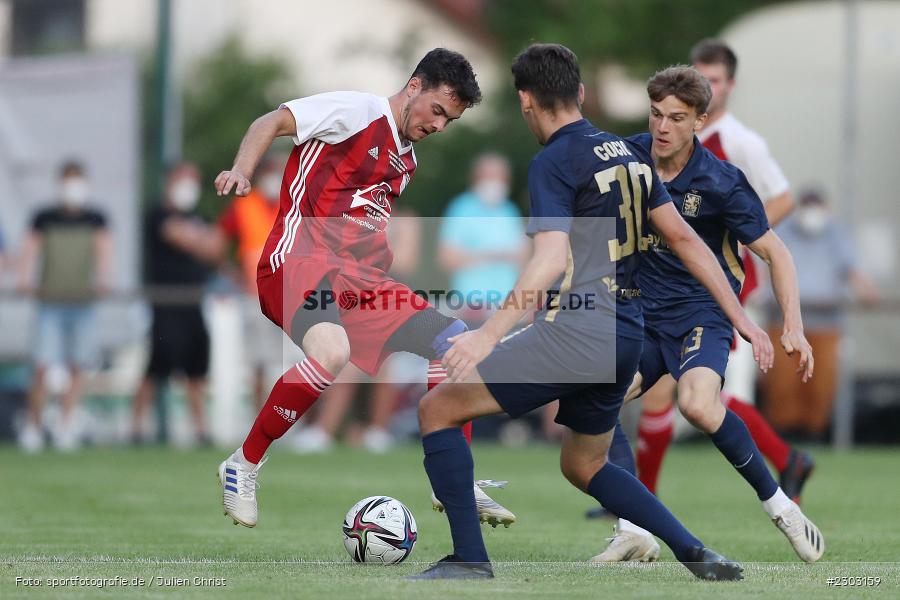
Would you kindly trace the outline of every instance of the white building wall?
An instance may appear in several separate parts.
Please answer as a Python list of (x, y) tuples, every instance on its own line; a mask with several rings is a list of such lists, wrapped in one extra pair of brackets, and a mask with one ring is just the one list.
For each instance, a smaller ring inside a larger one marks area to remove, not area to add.
[[(855, 117), (857, 125), (857, 172), (852, 179), (856, 197), (850, 199), (841, 197), (848, 158), (844, 144), (845, 42), (846, 5), (842, 1), (798, 3), (764, 9), (739, 20), (721, 34), (739, 56), (738, 82), (730, 104), (734, 114), (765, 137), (795, 190), (813, 184), (825, 190), (838, 217), (855, 233), (861, 268), (874, 274), (887, 297), (900, 297), (900, 275), (897, 257), (900, 252), (900, 212), (897, 207), (900, 171), (897, 167), (900, 143), (900, 3), (884, 1), (859, 2), (858, 105)], [(894, 373), (898, 367), (894, 348), (900, 337), (900, 315), (889, 312), (864, 313), (853, 319), (851, 328), (856, 347), (856, 367), (859, 372)]]
[[(177, 70), (183, 74), (199, 58), (217, 46), (228, 34), (236, 33), (252, 52), (279, 55), (286, 59), (303, 94), (340, 89), (356, 89), (386, 95), (400, 89), (417, 60), (433, 47), (443, 46), (462, 52), (472, 62), (484, 90), (492, 89), (503, 74), (491, 52), (475, 39), (429, 6), (410, 0), (339, 0), (328, 2), (305, 0), (174, 0), (173, 5), (173, 47)], [(87, 37), (92, 48), (153, 48), (156, 34), (156, 0), (88, 0)]]

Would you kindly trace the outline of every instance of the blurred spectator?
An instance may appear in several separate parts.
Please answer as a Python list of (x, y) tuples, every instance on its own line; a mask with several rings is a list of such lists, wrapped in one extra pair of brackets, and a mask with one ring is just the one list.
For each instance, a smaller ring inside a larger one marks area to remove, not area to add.
[(5, 251), (6, 253), (5, 245), (5, 241), (3, 235), (2, 230), (0, 230), (0, 283), (1, 285), (3, 280), (2, 275), (3, 271), (6, 265), (6, 260)]
[(473, 163), (470, 189), (451, 200), (444, 217), (439, 235), (439, 258), (441, 265), (450, 275), (451, 290), (458, 291), (471, 300), (459, 316), (471, 326), (477, 326), (491, 316), (487, 301), (491, 296), (502, 299), (514, 286), (528, 249), (520, 212), (509, 198), (511, 171), (509, 163), (502, 155), (490, 153), (478, 156)]
[[(42, 415), (46, 397), (46, 376), (48, 367), (60, 364), (69, 368), (69, 383), (63, 395), (59, 422), (51, 430), (54, 445), (60, 450), (71, 451), (80, 445), (80, 434), (73, 415), (80, 400), (83, 370), (97, 365), (97, 342), (94, 322), (95, 300), (108, 291), (111, 256), (111, 238), (104, 215), (97, 210), (86, 206), (92, 192), (85, 170), (79, 162), (69, 161), (60, 170), (58, 203), (37, 213), (25, 240), (19, 275), (19, 288), (22, 293), (36, 295), (39, 300), (33, 350), (34, 375), (29, 395), (26, 421), (19, 438), (20, 445), (27, 453), (40, 451), (44, 444)], [(40, 266), (36, 286), (34, 276), (39, 260)]]
[[(375, 380), (368, 402), (369, 411), (360, 441), (362, 446), (370, 452), (381, 453), (388, 451), (396, 442), (390, 431), (390, 426), (400, 392), (417, 378), (424, 385), (428, 363), (415, 355), (395, 352), (382, 366)], [(338, 375), (332, 385), (320, 396), (314, 417), (294, 438), (292, 448), (299, 453), (314, 453), (327, 451), (332, 447), (334, 439), (350, 408), (359, 386), (366, 378), (365, 374), (352, 364), (348, 364)], [(421, 224), (415, 214), (408, 209), (400, 208), (393, 211), (388, 233), (394, 256), (390, 273), (399, 281), (408, 281), (415, 273), (419, 264), (421, 237)]]
[[(492, 310), (513, 288), (529, 251), (520, 211), (509, 197), (512, 174), (509, 161), (503, 156), (495, 153), (485, 153), (476, 157), (472, 165), (470, 186), (468, 190), (451, 200), (445, 213), (439, 236), (439, 258), (441, 265), (450, 275), (450, 288), (467, 297), (465, 308), (457, 315), (473, 328), (478, 327), (490, 317)], [(542, 424), (546, 436), (561, 435), (562, 427), (554, 423), (555, 403), (544, 408)]]
[(209, 336), (201, 309), (204, 287), (211, 274), (210, 263), (219, 258), (213, 228), (202, 220), (195, 210), (201, 191), (200, 173), (192, 163), (182, 163), (171, 169), (167, 177), (163, 201), (149, 213), (146, 219), (145, 241), (150, 267), (147, 282), (150, 287), (152, 309), (151, 354), (146, 374), (135, 395), (133, 409), (132, 442), (139, 443), (145, 440), (143, 422), (146, 411), (155, 396), (157, 385), (176, 373), (186, 376), (186, 389), (196, 440), (201, 445), (209, 444), (204, 415), (204, 395), (209, 364), (210, 347)]
[[(777, 351), (774, 367), (764, 381), (766, 415), (775, 428), (821, 440), (828, 429), (839, 371), (839, 347), (847, 319), (847, 307), (854, 294), (862, 303), (873, 304), (879, 302), (879, 295), (872, 281), (857, 268), (853, 241), (833, 217), (822, 195), (815, 191), (806, 191), (800, 196), (797, 212), (777, 228), (777, 232), (791, 251), (797, 270), (802, 313), (806, 336), (813, 348), (816, 372), (808, 383), (802, 384), (795, 372), (795, 359)], [(782, 330), (782, 323), (773, 323), (769, 334), (773, 340), (779, 340)]]
[(257, 294), (256, 273), (262, 251), (279, 211), (279, 203), (285, 159), (281, 156), (269, 156), (264, 159), (259, 166), (251, 192), (246, 196), (236, 196), (225, 210), (219, 220), (217, 229), (223, 255), (228, 242), (236, 244), (236, 257), (240, 270), (240, 284), (245, 295), (243, 306), (245, 360), (253, 372), (253, 395), (255, 411), (260, 410), (267, 396), (270, 383), (266, 381), (267, 367), (277, 367), (279, 375), (284, 372), (282, 356), (284, 335), (280, 328), (267, 319), (261, 311)]

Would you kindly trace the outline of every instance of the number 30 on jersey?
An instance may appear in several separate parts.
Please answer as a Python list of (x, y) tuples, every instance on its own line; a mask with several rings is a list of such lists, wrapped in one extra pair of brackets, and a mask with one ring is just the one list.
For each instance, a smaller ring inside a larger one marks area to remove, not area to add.
[(619, 206), (619, 215), (625, 222), (626, 239), (624, 243), (615, 238), (608, 241), (610, 260), (615, 261), (633, 254), (637, 248), (642, 251), (648, 249), (648, 242), (643, 236), (643, 190), (639, 179), (643, 176), (649, 194), (652, 184), (652, 171), (650, 166), (639, 162), (629, 162), (626, 166), (620, 164), (598, 172), (593, 175), (601, 193), (605, 194), (612, 191), (611, 185), (614, 181), (618, 183), (621, 196), (621, 202)]

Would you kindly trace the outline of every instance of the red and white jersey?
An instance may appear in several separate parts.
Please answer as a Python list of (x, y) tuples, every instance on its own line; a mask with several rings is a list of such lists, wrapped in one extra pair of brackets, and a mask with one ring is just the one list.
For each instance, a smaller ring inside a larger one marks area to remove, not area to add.
[[(771, 199), (789, 190), (789, 183), (771, 153), (764, 139), (757, 133), (743, 124), (730, 113), (725, 113), (721, 118), (703, 128), (698, 135), (701, 144), (722, 160), (730, 162), (736, 166), (744, 173), (753, 189), (764, 203)], [(743, 252), (745, 276), (739, 298), (743, 304), (760, 286), (760, 276), (754, 257), (745, 249)]]
[(778, 164), (774, 159), (764, 139), (757, 133), (744, 125), (730, 113), (726, 113), (715, 122), (704, 127), (698, 134), (701, 144), (721, 159), (730, 162), (743, 171), (754, 190), (764, 203), (788, 190), (789, 184)]
[(386, 229), (394, 202), (404, 190), (416, 168), (416, 159), (410, 143), (402, 146), (387, 98), (359, 92), (331, 92), (293, 100), (280, 106), (291, 111), (297, 124), (294, 147), (286, 166), (282, 184), (279, 213), (265, 246), (258, 268), (258, 276), (273, 273), (283, 265), (288, 257), (310, 259), (329, 264), (336, 269), (357, 275), (382, 274), (389, 270), (393, 257), (388, 245)]

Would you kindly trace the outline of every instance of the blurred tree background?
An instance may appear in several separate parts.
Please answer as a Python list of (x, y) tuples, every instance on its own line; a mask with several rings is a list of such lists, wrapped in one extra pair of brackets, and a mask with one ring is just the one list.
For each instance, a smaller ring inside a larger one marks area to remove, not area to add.
[[(668, 0), (489, 0), (484, 3), (484, 17), (497, 56), (504, 65), (531, 42), (562, 42), (578, 55), (587, 93), (585, 113), (597, 126), (625, 136), (645, 129), (646, 121), (620, 122), (606, 115), (596, 96), (597, 74), (603, 65), (618, 64), (640, 81), (667, 65), (687, 61), (689, 49), (700, 39), (717, 35), (729, 22), (750, 11), (774, 3), (779, 0), (690, 0), (679, 2)], [(198, 163), (208, 184), (220, 170), (229, 167), (245, 130), (257, 116), (274, 109), (280, 102), (306, 93), (302, 85), (290, 79), (286, 63), (278, 56), (250, 56), (234, 37), (190, 69), (184, 96), (183, 132), (185, 157)], [(436, 138), (416, 146), (419, 168), (403, 198), (403, 204), (424, 216), (439, 217), (450, 199), (467, 187), (471, 158), (484, 151), (493, 150), (509, 156), (514, 168), (513, 198), (527, 210), (526, 170), (530, 159), (539, 149), (521, 119), (517, 98), (509, 79), (499, 90), (485, 90), (485, 101), (473, 110), (483, 114), (476, 120), (465, 117)], [(223, 209), (223, 201), (215, 198), (207, 184), (200, 210), (212, 217)], [(401, 41), (397, 51), (405, 55), (408, 44)]]
[[(287, 63), (279, 56), (255, 56), (247, 52), (236, 37), (230, 37), (205, 58), (189, 68), (183, 93), (183, 159), (198, 164), (205, 183), (199, 209), (206, 217), (215, 218), (224, 208), (227, 202), (213, 194), (212, 181), (219, 172), (230, 167), (240, 142), (250, 123), (259, 116), (274, 109), (283, 101), (297, 96), (297, 84), (292, 80)], [(147, 62), (144, 72), (144, 115), (145, 205), (155, 203), (160, 192), (155, 177), (155, 162), (158, 155), (159, 127), (153, 120), (158, 114), (159, 95), (152, 91), (157, 84), (153, 62)], [(286, 139), (276, 141), (275, 150), (289, 151), (292, 144)]]
[[(615, 121), (606, 116), (596, 97), (596, 74), (602, 65), (619, 64), (638, 80), (645, 80), (657, 70), (671, 64), (687, 62), (690, 49), (699, 39), (715, 36), (729, 23), (745, 13), (778, 2), (774, 0), (690, 0), (675, 2), (671, 0), (493, 0), (485, 3), (487, 23), (501, 61), (508, 65), (523, 48), (534, 42), (552, 42), (564, 44), (577, 54), (586, 88), (585, 115), (598, 127), (624, 136), (645, 130), (646, 121), (627, 122)], [(522, 119), (510, 75), (506, 84), (498, 90), (486, 90), (485, 102), (475, 111), (487, 111), (490, 116), (473, 127), (463, 118), (435, 141), (428, 140), (416, 148), (419, 165), (414, 181), (402, 199), (425, 216), (438, 216), (452, 197), (466, 188), (471, 158), (483, 150), (496, 150), (510, 157), (515, 172), (514, 199), (527, 211), (526, 173), (529, 160), (540, 148), (528, 131)]]
[[(224, 209), (225, 202), (213, 194), (212, 181), (220, 171), (230, 168), (241, 140), (250, 124), (258, 117), (277, 108), (280, 103), (297, 95), (297, 84), (290, 78), (290, 70), (285, 61), (277, 56), (253, 56), (248, 54), (236, 37), (228, 39), (214, 52), (191, 69), (184, 95), (183, 130), (183, 156), (198, 164), (205, 182), (200, 208), (201, 212), (209, 216), (216, 215)], [(291, 145), (289, 139), (279, 140), (273, 149), (289, 151)]]

